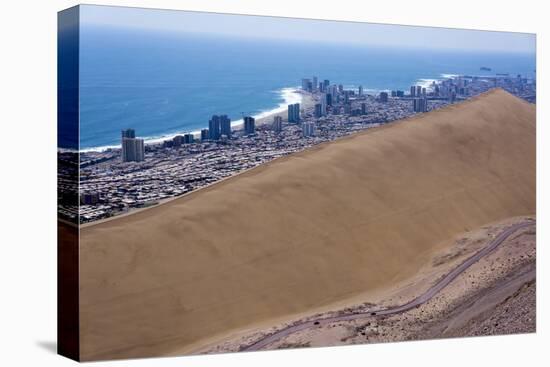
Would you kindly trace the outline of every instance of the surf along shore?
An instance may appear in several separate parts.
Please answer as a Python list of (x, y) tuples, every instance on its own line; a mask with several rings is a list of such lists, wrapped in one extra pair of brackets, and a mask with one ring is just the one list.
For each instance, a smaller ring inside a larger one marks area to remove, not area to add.
[[(260, 112), (254, 115), (256, 126), (260, 126), (273, 123), (275, 116), (281, 116), (284, 121), (288, 121), (287, 104), (296, 103), (300, 103), (301, 110), (312, 110), (316, 102), (316, 98), (312, 94), (297, 88), (283, 88), (281, 92), (284, 100), (277, 107), (267, 111)], [(201, 135), (200, 129), (195, 129), (192, 131), (182, 131), (175, 133), (171, 133), (160, 136), (152, 137), (144, 137), (146, 145), (154, 145), (161, 144), (165, 141), (173, 139), (176, 136), (191, 133), (195, 139), (200, 139)], [(121, 149), (120, 144), (116, 145), (108, 145), (93, 147), (88, 147), (80, 150), (81, 152), (94, 151), (103, 151), (109, 149)], [(237, 130), (244, 128), (244, 121), (240, 119), (231, 123), (232, 129)], [(204, 128), (208, 128), (207, 120)]]

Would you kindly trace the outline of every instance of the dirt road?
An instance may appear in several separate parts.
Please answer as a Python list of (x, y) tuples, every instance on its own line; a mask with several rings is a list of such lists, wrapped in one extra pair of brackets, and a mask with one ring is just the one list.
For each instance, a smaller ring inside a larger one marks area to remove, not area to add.
[(432, 298), (472, 265), (479, 260), (490, 253), (506, 240), (510, 236), (518, 230), (535, 224), (535, 221), (529, 221), (510, 226), (496, 237), (486, 246), (455, 268), (425, 292), (416, 298), (402, 305), (385, 309), (367, 312), (363, 311), (342, 315), (311, 320), (289, 326), (274, 333), (261, 338), (252, 344), (241, 349), (244, 351), (252, 351), (259, 350), (280, 339), (289, 335), (309, 328), (341, 321), (347, 321), (365, 318), (397, 314), (404, 312), (419, 306)]

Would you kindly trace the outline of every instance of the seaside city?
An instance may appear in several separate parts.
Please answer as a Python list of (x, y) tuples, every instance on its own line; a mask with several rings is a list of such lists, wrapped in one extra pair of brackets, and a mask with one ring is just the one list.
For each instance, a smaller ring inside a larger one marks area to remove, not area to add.
[[(129, 212), (134, 209), (145, 208), (185, 194), (264, 163), (305, 149), (312, 146), (386, 123), (440, 108), (456, 102), (465, 100), (494, 88), (501, 88), (532, 103), (536, 100), (536, 84), (534, 79), (498, 73), (495, 77), (459, 75), (432, 82), (427, 86), (414, 85), (408, 90), (383, 91), (376, 94), (367, 94), (361, 86), (352, 89), (315, 77), (302, 79), (301, 88), (295, 92), (302, 94), (302, 102), (288, 105), (288, 112), (261, 119), (263, 123), (250, 116), (243, 116), (243, 124), (233, 126), (229, 117), (223, 114), (211, 116), (207, 127), (198, 134), (185, 133), (163, 141), (146, 144), (137, 131), (129, 127), (121, 132), (121, 147), (97, 151), (80, 152), (79, 183), (79, 195), (80, 206), (60, 204), (59, 213), (62, 218), (74, 222), (86, 223)], [(62, 162), (71, 162), (70, 152), (59, 152), (59, 184), (61, 191), (72, 188), (75, 167)]]

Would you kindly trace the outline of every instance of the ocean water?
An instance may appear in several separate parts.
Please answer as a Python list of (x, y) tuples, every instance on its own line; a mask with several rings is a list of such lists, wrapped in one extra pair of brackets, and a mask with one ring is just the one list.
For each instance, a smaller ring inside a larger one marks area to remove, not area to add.
[[(286, 109), (286, 104), (300, 100), (300, 96), (292, 92), (292, 88), (298, 87), (303, 77), (317, 76), (348, 87), (362, 86), (368, 92), (395, 89), (409, 90), (410, 85), (440, 79), (449, 74), (492, 75), (499, 73), (520, 74), (534, 78), (535, 55), (416, 49), (395, 49), (290, 41), (216, 37), (192, 34), (182, 34), (119, 28), (101, 28), (88, 26), (81, 29), (80, 38), (80, 146), (82, 150), (102, 148), (119, 145), (120, 129), (133, 128), (138, 136), (153, 140), (179, 133), (196, 131), (207, 126), (212, 114), (226, 114), (234, 121), (241, 120), (242, 114), (258, 116), (276, 109)], [(492, 72), (479, 71), (481, 66), (492, 67)]]

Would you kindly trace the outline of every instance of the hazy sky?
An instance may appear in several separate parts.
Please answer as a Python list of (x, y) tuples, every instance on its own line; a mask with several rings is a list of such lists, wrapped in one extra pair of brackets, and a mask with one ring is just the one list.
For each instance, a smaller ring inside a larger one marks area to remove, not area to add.
[(523, 33), (480, 31), (361, 23), (296, 19), (272, 17), (229, 15), (197, 12), (85, 5), (81, 7), (81, 22), (83, 26), (93, 24), (192, 33), (221, 34), (229, 36), (305, 40), (308, 41), (396, 47), (427, 47), (437, 49), (459, 49), (479, 51), (535, 52), (535, 35)]

